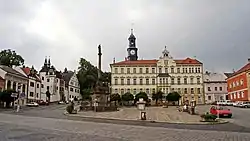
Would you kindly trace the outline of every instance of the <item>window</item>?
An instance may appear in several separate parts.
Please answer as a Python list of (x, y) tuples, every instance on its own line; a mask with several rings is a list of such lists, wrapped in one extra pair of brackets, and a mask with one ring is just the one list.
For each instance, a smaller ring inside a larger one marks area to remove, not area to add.
[(123, 96), (124, 92), (124, 89), (121, 89), (121, 93)]
[(192, 73), (194, 73), (194, 68), (192, 68)]
[(182, 72), (184, 73), (185, 72), (185, 68), (184, 67)]
[(34, 82), (30, 82), (30, 86), (33, 87), (34, 87)]
[(195, 73), (197, 73), (198, 72), (196, 67), (195, 69)]
[(50, 82), (50, 79), (47, 79), (47, 82)]
[(244, 98), (244, 91), (241, 92), (241, 97)]
[(162, 68), (159, 68), (159, 73), (162, 73)]
[(133, 73), (136, 73), (136, 68), (133, 68)]
[(155, 73), (155, 68), (152, 68), (152, 73)]
[(173, 93), (174, 89), (174, 88), (172, 88), (171, 90)]
[(237, 94), (238, 99), (239, 97), (240, 99), (240, 95), (241, 96), (239, 92)]
[(188, 92), (187, 93), (187, 88), (184, 88), (184, 93), (187, 94)]
[(76, 92), (77, 92), (76, 88), (75, 91)]
[(127, 89), (127, 92), (130, 93), (130, 89)]
[(208, 91), (211, 91), (211, 89), (212, 88), (208, 87)]
[(180, 78), (177, 78), (177, 84), (180, 85), (181, 83), (181, 82)]
[(143, 85), (143, 79), (140, 79), (140, 85)]
[(158, 83), (162, 84), (162, 78), (160, 78), (160, 82)]
[(39, 84), (37, 84), (37, 88), (39, 88)]
[(148, 95), (149, 93), (149, 89), (147, 87), (146, 92)]
[(121, 68), (121, 73), (124, 73), (124, 68)]
[(174, 68), (172, 66), (171, 71), (171, 73), (174, 73)]
[(211, 100), (211, 96), (208, 96), (208, 100)]
[(47, 86), (47, 90), (49, 90), (49, 86)]
[(215, 91), (217, 91), (217, 87), (215, 87)]
[(141, 67), (140, 69), (140, 73), (143, 73), (143, 71)]
[(130, 79), (127, 79), (127, 85), (130, 85)]
[(222, 91), (222, 87), (218, 88), (221, 90), (219, 91)]
[(146, 85), (149, 85), (149, 79), (146, 79)]
[(41, 88), (44, 88), (44, 86), (45, 85), (41, 84)]
[(122, 77), (121, 81), (121, 85), (124, 85), (124, 79)]
[(130, 68), (127, 68), (127, 73), (130, 74)]
[(140, 92), (144, 91), (142, 90), (144, 89), (140, 88)]
[(73, 92), (73, 88), (70, 88), (70, 91)]
[(187, 78), (184, 78), (184, 84), (187, 84)]
[(42, 77), (42, 80), (44, 80), (44, 77)]
[(202, 72), (201, 71), (199, 67), (198, 69), (198, 73)]
[(149, 68), (146, 68), (146, 73), (149, 73)]
[(191, 88), (191, 94), (194, 94), (194, 88)]
[(197, 84), (200, 84), (200, 78), (197, 78)]
[(34, 95), (34, 93), (32, 92), (30, 92), (30, 97), (33, 97)]
[(185, 69), (185, 73), (188, 73), (188, 69), (186, 67)]
[(243, 85), (243, 80), (240, 80), (240, 85)]
[(118, 73), (118, 68), (115, 68), (115, 73)]
[(201, 93), (201, 89), (199, 87), (197, 90), (198, 95), (199, 94)]
[(133, 93), (136, 94), (136, 89), (135, 90), (134, 88)]
[(190, 83), (193, 84), (193, 78), (190, 78)]
[(189, 73), (191, 73), (191, 68), (189, 68)]
[(178, 93), (181, 94), (181, 88), (178, 88)]
[(155, 85), (155, 79), (152, 79), (152, 85)]
[(236, 81), (236, 86), (239, 86), (239, 81)]
[(115, 89), (115, 93), (118, 93), (118, 89)]
[(174, 85), (174, 78), (171, 78), (171, 84)]
[(180, 73), (180, 68), (177, 68), (177, 73)]
[(57, 85), (56, 90), (58, 90), (58, 86)]
[(152, 91), (152, 93), (155, 93), (155, 88), (153, 88)]
[(168, 68), (165, 68), (165, 73), (168, 73)]
[(162, 78), (162, 83), (165, 84), (165, 78)]
[(115, 85), (118, 85), (118, 79), (115, 79)]
[(39, 97), (39, 93), (37, 93), (37, 99)]
[(133, 80), (133, 84), (136, 85), (136, 79), (134, 78)]

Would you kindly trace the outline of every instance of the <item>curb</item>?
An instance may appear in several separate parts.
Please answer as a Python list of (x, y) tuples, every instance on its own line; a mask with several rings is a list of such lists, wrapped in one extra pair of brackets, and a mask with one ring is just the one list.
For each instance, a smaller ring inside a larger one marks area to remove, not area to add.
[(104, 123), (110, 121), (124, 121), (129, 122), (129, 121), (133, 122), (142, 123), (157, 123), (174, 124), (191, 125), (211, 125), (224, 124), (229, 123), (228, 121), (224, 120), (220, 120), (220, 122), (177, 122), (159, 121), (149, 120), (145, 120), (145, 121), (137, 119), (138, 120), (127, 119), (111, 118), (103, 118), (88, 116), (80, 116), (76, 114), (69, 114), (66, 112), (63, 113), (65, 116), (77, 118), (81, 118), (83, 121), (84, 119), (87, 120), (100, 121)]

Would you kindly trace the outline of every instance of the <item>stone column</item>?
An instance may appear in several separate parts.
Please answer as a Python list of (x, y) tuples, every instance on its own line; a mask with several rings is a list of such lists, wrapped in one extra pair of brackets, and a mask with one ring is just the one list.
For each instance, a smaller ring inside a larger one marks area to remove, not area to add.
[(101, 45), (99, 45), (98, 48), (98, 81), (100, 79), (101, 75), (101, 55), (102, 57), (101, 49)]

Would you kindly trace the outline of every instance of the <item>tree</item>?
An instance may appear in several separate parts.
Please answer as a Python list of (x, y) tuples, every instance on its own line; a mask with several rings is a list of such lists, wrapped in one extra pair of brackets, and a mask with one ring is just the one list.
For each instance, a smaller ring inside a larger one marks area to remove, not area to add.
[(0, 92), (0, 101), (6, 102), (6, 107), (9, 107), (11, 102), (14, 101), (14, 98), (12, 97), (11, 96), (12, 93), (16, 93), (16, 91), (9, 89), (10, 90), (5, 90), (2, 92)]
[(179, 93), (177, 92), (173, 92), (169, 93), (166, 97), (166, 100), (169, 101), (174, 102), (175, 101), (179, 101), (179, 100), (181, 97)]
[(24, 65), (24, 58), (23, 60), (22, 56), (18, 55), (16, 52), (9, 49), (7, 50), (2, 50), (0, 53), (0, 65), (5, 65), (9, 67), (18, 66)]
[(117, 105), (117, 101), (120, 102), (121, 100), (121, 98), (119, 94), (111, 94), (110, 99), (110, 101), (115, 101), (115, 107)]
[(139, 101), (140, 98), (143, 98), (144, 101), (148, 101), (148, 97), (146, 93), (144, 92), (138, 92), (140, 93), (136, 94), (135, 98), (135, 102)]
[(132, 94), (128, 92), (122, 95), (122, 101), (125, 101), (126, 103), (130, 103), (129, 102), (134, 100), (134, 98), (133, 94)]
[(81, 93), (83, 101), (84, 100), (91, 100), (91, 89), (83, 89)]
[(163, 92), (162, 91), (158, 91), (157, 93), (152, 94), (152, 99), (155, 100), (156, 106), (158, 104), (158, 100), (162, 100), (163, 96)]

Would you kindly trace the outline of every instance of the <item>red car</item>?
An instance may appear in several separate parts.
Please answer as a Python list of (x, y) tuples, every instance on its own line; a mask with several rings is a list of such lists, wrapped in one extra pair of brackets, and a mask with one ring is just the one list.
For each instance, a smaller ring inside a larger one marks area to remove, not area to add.
[(49, 103), (48, 102), (43, 100), (39, 100), (38, 103), (40, 105), (49, 105)]
[(232, 112), (230, 111), (231, 110), (225, 107), (213, 106), (210, 108), (210, 113), (214, 115), (218, 115), (217, 116), (219, 115), (219, 117), (226, 117), (231, 118), (232, 116)]

